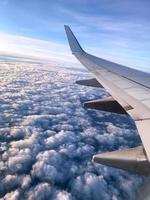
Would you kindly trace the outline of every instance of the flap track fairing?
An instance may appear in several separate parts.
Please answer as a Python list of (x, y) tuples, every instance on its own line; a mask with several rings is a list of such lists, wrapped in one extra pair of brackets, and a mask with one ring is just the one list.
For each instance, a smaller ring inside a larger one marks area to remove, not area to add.
[(111, 97), (106, 97), (106, 98), (98, 100), (96, 100), (88, 101), (84, 103), (84, 107), (92, 109), (95, 109), (103, 111), (115, 113), (120, 114), (127, 114), (127, 113), (119, 103)]
[(110, 152), (103, 153), (99, 154), (93, 156), (93, 161), (97, 163), (121, 169), (126, 170), (130, 172), (141, 174), (146, 176), (150, 174), (150, 164), (146, 155), (144, 148), (141, 146), (133, 148), (132, 148), (125, 150), (121, 150)]
[(88, 79), (80, 80), (76, 81), (76, 84), (83, 85), (83, 86), (87, 86), (96, 87), (103, 88), (103, 86), (94, 78), (90, 78), (92, 79)]

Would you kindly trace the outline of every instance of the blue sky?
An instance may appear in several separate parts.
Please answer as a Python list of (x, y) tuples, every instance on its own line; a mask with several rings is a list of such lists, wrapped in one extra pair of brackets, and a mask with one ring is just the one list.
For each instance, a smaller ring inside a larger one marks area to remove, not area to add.
[[(16, 0), (0, 0), (0, 31), (1, 41), (0, 53), (8, 53), (16, 55), (21, 52), (24, 55), (31, 56), (38, 55), (38, 57), (49, 58), (49, 59), (65, 66), (71, 64), (79, 65), (78, 62), (73, 59), (70, 53), (63, 27), (64, 23), (70, 25), (84, 48), (90, 52), (104, 58), (134, 67), (143, 67), (143, 69), (148, 69), (150, 61), (149, 55), (150, 49), (150, 14), (149, 10), (150, 4), (150, 0), (128, 0), (124, 1), (118, 0), (92, 0), (94, 1), (86, 0), (46, 0), (42, 1), (38, 0), (28, 0), (24, 1)], [(39, 50), (37, 54), (37, 49)]]

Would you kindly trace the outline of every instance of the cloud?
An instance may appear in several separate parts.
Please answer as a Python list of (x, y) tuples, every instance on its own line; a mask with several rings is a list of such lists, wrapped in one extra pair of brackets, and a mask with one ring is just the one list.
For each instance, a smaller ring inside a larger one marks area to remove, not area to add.
[(97, 164), (91, 161), (93, 155), (99, 152), (121, 149), (135, 146), (141, 143), (140, 139), (129, 117), (92, 110), (87, 110), (83, 108), (83, 102), (89, 99), (102, 98), (109, 95), (102, 89), (97, 89), (76, 85), (75, 80), (89, 76), (86, 72), (60, 68), (47, 65), (9, 62), (1, 63), (0, 77), (2, 105), (0, 119), (1, 130), (0, 141), (2, 144), (0, 149), (1, 155), (0, 196), (3, 199), (37, 199), (41, 200), (52, 199), (62, 199), (66, 200), (79, 199), (112, 199), (116, 200), (126, 199), (130, 200), (136, 199), (136, 194), (138, 190), (144, 182), (144, 178), (124, 171), (115, 169)]
[(19, 192), (20, 191), (16, 190), (14, 191), (13, 191), (9, 193), (8, 193), (4, 196), (5, 197), (1, 199), (4, 200), (19, 200)]
[(41, 183), (35, 186), (36, 187), (31, 188), (27, 195), (28, 196), (27, 199), (30, 200), (38, 199), (41, 200), (48, 199), (50, 198), (52, 193), (51, 190), (52, 190), (51, 186), (47, 183)]
[(107, 183), (104, 179), (103, 176), (96, 176), (95, 174), (91, 173), (86, 173), (82, 176), (80, 176), (75, 179), (73, 183), (72, 190), (73, 190), (72, 193), (78, 195), (76, 196), (80, 199), (82, 199), (84, 195), (85, 200), (86, 199), (92, 199), (96, 200), (103, 199), (109, 200), (110, 199), (110, 195), (107, 193), (108, 189), (108, 187)]
[(74, 199), (70, 196), (72, 195), (65, 191), (58, 191), (56, 194), (55, 199), (58, 200), (62, 199), (63, 200), (71, 200)]
[[(55, 42), (46, 41), (32, 38), (14, 35), (4, 34), (0, 34), (0, 43), (1, 41), (0, 51), (2, 55), (10, 56), (27, 59), (31, 59), (39, 61), (51, 62), (51, 63), (63, 66), (81, 66), (76, 60), (75, 58), (72, 58), (71, 53), (70, 53), (68, 44), (66, 41), (66, 44)], [(57, 50), (59, 49), (60, 51)]]

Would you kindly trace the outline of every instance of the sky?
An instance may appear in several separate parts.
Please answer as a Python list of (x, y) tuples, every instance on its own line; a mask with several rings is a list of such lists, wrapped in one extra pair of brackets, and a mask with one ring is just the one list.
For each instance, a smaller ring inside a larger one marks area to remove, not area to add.
[(150, 61), (149, 53), (150, 49), (150, 15), (149, 10), (150, 4), (150, 0), (128, 0), (124, 1), (118, 0), (92, 0), (94, 1), (86, 0), (54, 0), (43, 0), (45, 1), (29, 0), (24, 1), (16, 0), (0, 0), (0, 51), (1, 55), (5, 55), (31, 57), (53, 62), (62, 66), (70, 66), (79, 67), (81, 66), (71, 54), (67, 42), (63, 26), (66, 24), (70, 26), (76, 35), (85, 50), (100, 57), (116, 62), (143, 70), (148, 70)]

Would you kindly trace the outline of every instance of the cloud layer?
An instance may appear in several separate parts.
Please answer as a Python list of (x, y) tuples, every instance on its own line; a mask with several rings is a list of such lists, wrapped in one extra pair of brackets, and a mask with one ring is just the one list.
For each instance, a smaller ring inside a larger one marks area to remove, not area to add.
[(18, 35), (2, 34), (0, 32), (0, 44), (1, 42), (0, 51), (1, 55), (16, 59), (20, 61), (20, 60), (24, 61), (26, 59), (36, 61), (44, 62), (48, 62), (59, 65), (64, 66), (69, 66), (76, 67), (81, 66), (74, 57), (71, 56), (69, 49), (68, 43), (64, 44), (57, 42), (53, 42), (30, 38), (31, 37), (16, 36)]
[(0, 198), (7, 200), (17, 200), (21, 199), (38, 200), (54, 199), (61, 200), (81, 200), (85, 199), (90, 200), (109, 200), (136, 199), (136, 193), (144, 181), (143, 177), (119, 170), (96, 164), (91, 161), (92, 156), (99, 152), (115, 150), (121, 148), (133, 147), (139, 144), (140, 140), (135, 130), (134, 124), (126, 117), (98, 111), (86, 110), (83, 108), (82, 103), (87, 100), (97, 98), (101, 98), (107, 95), (104, 90), (75, 85), (75, 80), (89, 76), (88, 74), (60, 68), (52, 68), (33, 64), (31, 65), (23, 63), (10, 63), (1, 63), (0, 75), (1, 91), (0, 124), (1, 160), (0, 164), (1, 168), (0, 183)]

